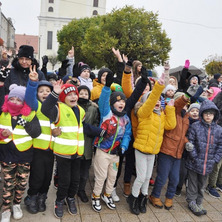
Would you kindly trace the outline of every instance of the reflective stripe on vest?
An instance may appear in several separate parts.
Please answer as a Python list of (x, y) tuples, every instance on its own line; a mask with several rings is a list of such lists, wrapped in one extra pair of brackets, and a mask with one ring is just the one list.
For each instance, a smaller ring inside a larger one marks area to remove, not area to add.
[(41, 108), (42, 104), (38, 101), (38, 109), (36, 113), (36, 115), (39, 120), (41, 128), (41, 133), (38, 137), (33, 139), (33, 147), (39, 149), (46, 150), (50, 147), (51, 137), (51, 131), (50, 122), (49, 118), (48, 118), (41, 112)]
[[(13, 133), (9, 137), (5, 139), (0, 141), (0, 144), (6, 144), (12, 140), (13, 140), (14, 143), (17, 149), (22, 152), (27, 150), (31, 147), (33, 143), (32, 142), (33, 140), (25, 130), (23, 126), (17, 125), (16, 126), (13, 130), (11, 124), (11, 117), (10, 113), (5, 113), (3, 112), (0, 117), (0, 121), (1, 123), (0, 128), (4, 129), (8, 129)], [(29, 122), (34, 118), (35, 114), (35, 112), (33, 111), (27, 116), (22, 116), (22, 118)]]
[(79, 127), (75, 114), (71, 108), (65, 104), (63, 103), (59, 103), (59, 120), (56, 126), (61, 128), (62, 132), (59, 136), (54, 138), (54, 142), (53, 149), (54, 153), (57, 153), (63, 155), (73, 155), (77, 153), (79, 156), (83, 155), (84, 151), (84, 138), (82, 121), (84, 117), (85, 113), (85, 111), (79, 106), (78, 106), (80, 113), (80, 122)]

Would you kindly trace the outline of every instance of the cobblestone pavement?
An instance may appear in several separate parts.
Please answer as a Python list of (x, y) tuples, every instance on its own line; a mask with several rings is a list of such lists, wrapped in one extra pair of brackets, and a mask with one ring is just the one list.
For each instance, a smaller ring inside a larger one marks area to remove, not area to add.
[[(101, 213), (97, 213), (93, 210), (91, 206), (91, 202), (83, 203), (77, 197), (78, 214), (72, 217), (68, 212), (66, 206), (64, 206), (64, 217), (60, 220), (56, 218), (53, 213), (53, 206), (56, 194), (55, 188), (51, 185), (48, 196), (47, 203), (47, 208), (46, 212), (33, 215), (27, 212), (25, 208), (24, 202), (22, 202), (22, 206), (24, 217), (18, 221), (27, 222), (71, 222), (126, 222), (179, 222), (213, 222), (222, 222), (222, 199), (217, 199), (213, 198), (206, 193), (205, 194), (203, 205), (208, 211), (207, 215), (202, 216), (198, 217), (192, 214), (187, 207), (187, 204), (185, 198), (185, 190), (182, 191), (182, 196), (174, 198), (174, 205), (171, 210), (159, 209), (155, 208), (148, 202), (147, 209), (147, 213), (138, 215), (139, 216), (134, 215), (129, 212), (129, 208), (126, 202), (126, 198), (122, 195), (123, 193), (123, 182), (121, 178), (118, 184), (117, 193), (120, 198), (120, 202), (116, 203), (116, 210), (111, 210), (107, 208), (105, 204), (101, 201), (102, 205), (102, 209)], [(87, 182), (86, 192), (89, 198), (92, 192), (93, 182), (93, 169), (91, 166), (90, 173), (90, 179), (88, 183)], [(162, 192), (161, 200), (164, 201), (164, 194), (166, 190), (166, 186)], [(0, 188), (0, 192), (2, 195), (2, 182)], [(149, 187), (149, 194), (153, 188)], [(13, 218), (11, 221), (15, 221)], [(154, 173), (155, 175), (155, 168)]]

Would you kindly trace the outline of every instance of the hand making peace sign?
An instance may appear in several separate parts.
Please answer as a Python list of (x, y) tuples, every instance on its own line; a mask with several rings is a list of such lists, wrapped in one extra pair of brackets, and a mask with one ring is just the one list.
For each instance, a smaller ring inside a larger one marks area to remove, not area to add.
[(34, 67), (30, 66), (29, 80), (30, 79), (32, 81), (38, 81), (38, 73), (36, 71), (36, 65), (32, 66)]

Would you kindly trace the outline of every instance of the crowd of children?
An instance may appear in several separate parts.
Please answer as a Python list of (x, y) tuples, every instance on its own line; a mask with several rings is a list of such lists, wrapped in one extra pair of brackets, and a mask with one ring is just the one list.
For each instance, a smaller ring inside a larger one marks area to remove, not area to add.
[[(138, 60), (132, 61), (113, 48), (113, 53), (118, 59), (118, 73), (116, 78), (110, 68), (101, 68), (96, 79), (92, 79), (91, 68), (86, 64), (81, 62), (74, 65), (74, 47), (69, 51), (67, 60), (63, 65), (60, 75), (50, 74), (45, 80), (44, 75), (33, 62), (33, 47), (24, 45), (20, 47), (17, 57), (13, 61), (11, 70), (1, 69), (0, 76), (0, 158), (4, 183), (2, 197), (3, 201), (1, 222), (9, 222), (12, 214), (15, 220), (23, 217), (21, 202), (29, 179), (27, 194), (24, 201), (28, 211), (32, 214), (45, 211), (47, 206), (46, 201), (53, 173), (53, 168), (56, 167), (58, 181), (56, 197), (54, 204), (54, 213), (57, 218), (62, 218), (64, 213), (63, 207), (66, 203), (68, 211), (71, 215), (77, 215), (76, 194), (84, 204), (89, 201), (86, 190), (86, 184), (89, 177), (89, 171), (93, 161), (94, 179), (94, 186), (90, 198), (93, 211), (101, 212), (102, 208), (100, 200), (104, 201), (109, 209), (114, 210), (119, 199), (116, 191), (117, 183), (120, 176), (123, 162), (125, 157), (124, 184), (124, 192), (131, 213), (136, 214), (145, 213), (148, 200), (153, 206), (170, 210), (173, 206), (173, 196), (180, 196), (183, 184), (186, 184), (186, 199), (190, 210), (197, 216), (206, 215), (207, 211), (203, 206), (203, 195), (204, 188), (213, 197), (220, 197), (218, 191), (222, 191), (222, 118), (220, 114), (222, 110), (220, 83), (220, 77), (210, 85), (208, 89), (202, 84), (198, 75), (191, 75), (189, 68), (190, 63), (187, 59), (179, 81), (173, 76), (169, 76), (169, 63), (165, 64), (163, 74), (156, 80), (148, 76), (148, 72)], [(157, 172), (153, 188), (149, 196), (148, 190), (153, 171), (154, 163), (157, 158)], [(168, 180), (164, 204), (160, 198), (162, 188)], [(131, 177), (135, 167), (136, 177), (131, 187)]]

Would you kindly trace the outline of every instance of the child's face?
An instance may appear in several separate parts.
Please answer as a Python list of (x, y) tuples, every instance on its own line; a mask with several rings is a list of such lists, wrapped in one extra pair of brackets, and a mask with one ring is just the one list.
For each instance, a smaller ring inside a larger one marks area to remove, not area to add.
[(108, 73), (109, 72), (104, 72), (101, 77), (101, 84), (105, 85), (106, 81), (106, 77)]
[(38, 89), (37, 95), (39, 99), (41, 102), (45, 101), (45, 100), (50, 93), (51, 93), (51, 89), (47, 86), (40, 86)]
[(77, 106), (78, 97), (76, 93), (74, 92), (70, 92), (65, 98), (64, 102), (67, 104), (65, 105), (67, 105), (72, 108), (72, 107)]
[(159, 109), (161, 108), (161, 101), (159, 99), (156, 104), (154, 109), (158, 110)]
[(22, 105), (23, 103), (24, 102), (17, 97), (10, 97), (8, 100), (12, 103), (16, 104), (17, 105)]
[(79, 98), (88, 99), (89, 99), (89, 95), (88, 90), (84, 89), (83, 88), (80, 92), (79, 90)]
[(174, 90), (170, 89), (168, 91), (167, 89), (166, 95), (167, 97), (172, 98), (173, 98), (175, 93)]
[(83, 70), (84, 71), (80, 74), (80, 78), (81, 77), (84, 79), (89, 79), (90, 75), (90, 71), (87, 69)]
[(205, 112), (203, 112), (203, 118), (205, 122), (209, 124), (212, 123), (212, 122), (214, 118), (214, 114), (216, 113), (209, 111)]
[(175, 86), (176, 86), (176, 82), (175, 79), (171, 78), (169, 80), (169, 84)]
[(193, 119), (198, 119), (199, 117), (199, 109), (195, 108), (191, 109), (191, 111), (189, 112), (189, 116)]
[(198, 79), (194, 77), (192, 79), (191, 77), (190, 84), (191, 85), (198, 85)]
[(124, 110), (125, 106), (125, 100), (120, 100), (116, 102), (115, 102), (113, 106), (114, 106), (114, 107), (118, 112), (122, 112)]

